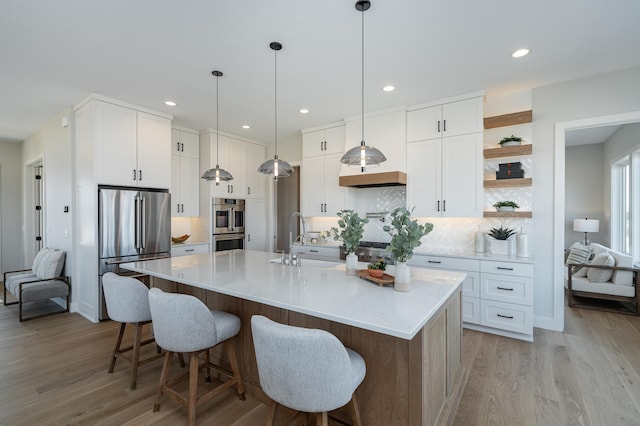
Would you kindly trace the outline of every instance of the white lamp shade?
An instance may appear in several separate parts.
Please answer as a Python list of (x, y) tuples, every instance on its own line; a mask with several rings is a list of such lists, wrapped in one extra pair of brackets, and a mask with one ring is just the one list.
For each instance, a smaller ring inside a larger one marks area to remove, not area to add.
[(587, 233), (599, 232), (599, 220), (584, 218), (586, 219), (574, 219), (573, 226), (573, 230), (577, 232), (589, 232)]

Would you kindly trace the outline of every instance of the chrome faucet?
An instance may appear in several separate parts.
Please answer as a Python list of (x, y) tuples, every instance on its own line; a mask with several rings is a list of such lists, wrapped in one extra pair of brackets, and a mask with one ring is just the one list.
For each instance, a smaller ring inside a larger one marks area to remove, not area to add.
[[(292, 249), (293, 251), (293, 243), (299, 241), (302, 245), (306, 245), (305, 233), (306, 235), (306, 224), (304, 218), (300, 212), (295, 212), (290, 216), (289, 227), (289, 264), (292, 264), (293, 258)], [(293, 238), (293, 222), (295, 218), (300, 218), (302, 225), (302, 233), (295, 238), (295, 241)]]

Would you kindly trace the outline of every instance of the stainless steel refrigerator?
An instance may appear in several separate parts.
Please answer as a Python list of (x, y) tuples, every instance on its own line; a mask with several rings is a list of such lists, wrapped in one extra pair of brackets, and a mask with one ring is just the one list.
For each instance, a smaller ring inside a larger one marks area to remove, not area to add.
[(171, 204), (170, 195), (167, 190), (157, 190), (100, 186), (98, 190), (98, 197), (99, 215), (98, 219), (99, 233), (99, 277), (100, 319), (108, 319), (102, 288), (102, 275), (107, 272), (113, 272), (124, 275), (134, 274), (118, 267), (122, 263), (138, 260), (170, 257), (170, 208)]

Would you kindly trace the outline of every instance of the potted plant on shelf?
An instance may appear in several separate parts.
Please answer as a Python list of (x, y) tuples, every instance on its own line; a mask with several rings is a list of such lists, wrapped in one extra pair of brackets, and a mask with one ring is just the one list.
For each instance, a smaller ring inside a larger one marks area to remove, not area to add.
[(499, 201), (494, 204), (493, 207), (495, 207), (497, 211), (502, 212), (514, 211), (516, 209), (514, 208), (519, 208), (519, 206), (516, 202), (512, 201)]
[(331, 231), (336, 241), (342, 241), (345, 247), (347, 253), (346, 262), (346, 273), (349, 275), (356, 275), (357, 271), (357, 257), (355, 252), (358, 247), (364, 231), (364, 225), (368, 223), (368, 219), (359, 217), (357, 211), (345, 209), (337, 212), (339, 229), (332, 226)]
[(375, 262), (368, 265), (368, 272), (370, 276), (377, 278), (382, 278), (386, 269), (387, 263), (382, 259), (380, 259)]
[(492, 254), (503, 255), (509, 255), (511, 252), (511, 243), (509, 240), (510, 237), (516, 234), (515, 230), (508, 228), (504, 228), (501, 224), (500, 228), (492, 228), (487, 234), (492, 237), (490, 246)]
[(413, 255), (413, 250), (417, 247), (421, 245), (421, 238), (433, 230), (433, 224), (429, 223), (422, 224), (418, 224), (417, 220), (411, 220), (411, 212), (402, 206), (394, 210), (391, 214), (391, 225), (385, 225), (382, 229), (391, 236), (391, 241), (387, 249), (390, 253), (392, 259), (396, 262), (395, 269), (395, 277), (394, 288), (399, 291), (410, 291), (410, 270), (406, 263)]
[(501, 147), (510, 146), (521, 145), (522, 141), (522, 139), (523, 138), (512, 135), (511, 136), (502, 138), (500, 142), (499, 143)]

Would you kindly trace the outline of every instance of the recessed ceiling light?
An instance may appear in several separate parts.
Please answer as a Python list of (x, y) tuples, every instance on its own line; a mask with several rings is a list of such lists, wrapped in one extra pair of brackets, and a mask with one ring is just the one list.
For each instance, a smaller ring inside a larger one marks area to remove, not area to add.
[(246, 125), (242, 125), (242, 128), (245, 129), (250, 129), (250, 126), (245, 124)]
[(523, 48), (524, 49), (519, 49), (512, 53), (512, 57), (514, 58), (518, 58), (523, 57), (529, 54), (530, 53), (529, 49)]
[(307, 114), (309, 113), (309, 109), (305, 108), (301, 108), (299, 111), (299, 113), (303, 114)]
[(384, 86), (382, 90), (386, 92), (390, 92), (395, 90), (395, 87), (392, 85), (388, 85)]
[(177, 106), (177, 103), (173, 101), (165, 101), (165, 105), (175, 107), (173, 106)]

